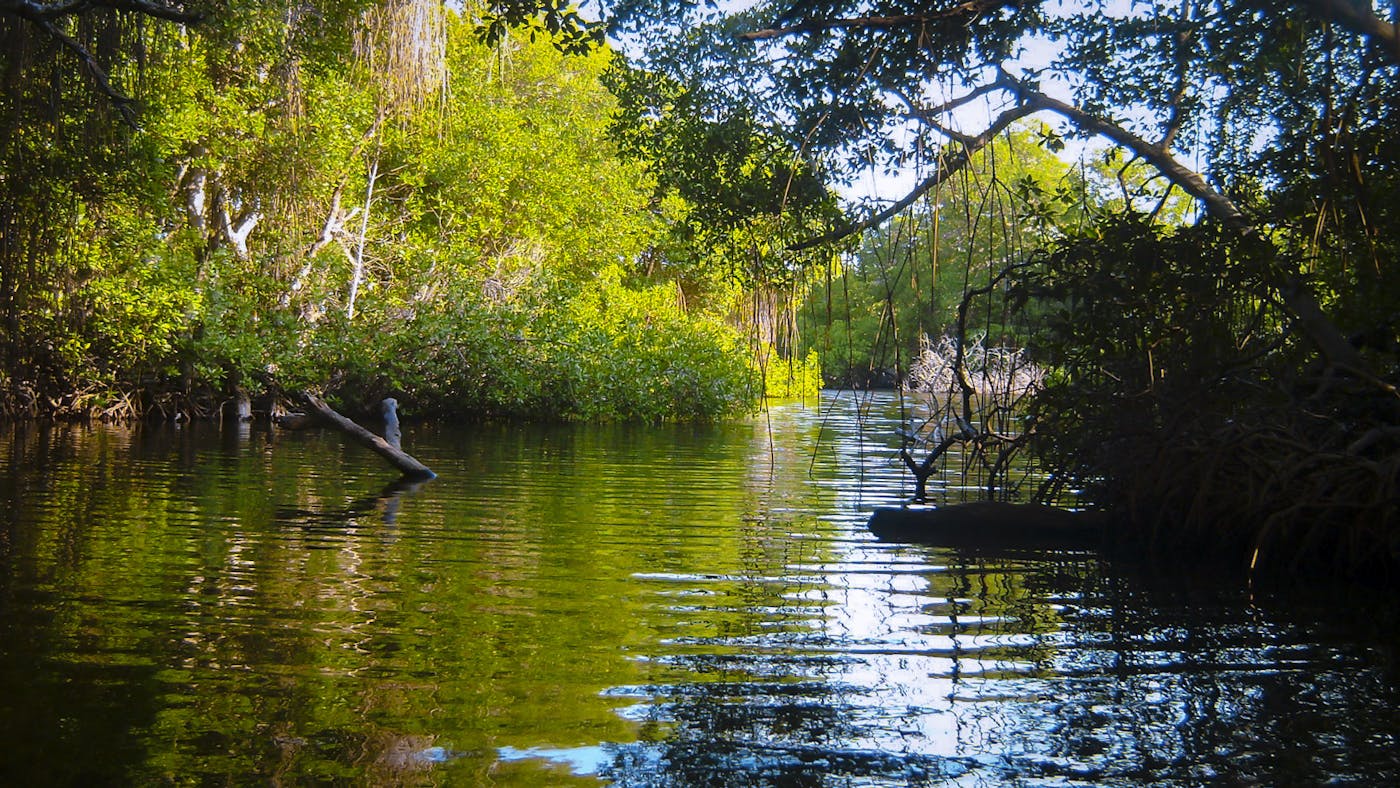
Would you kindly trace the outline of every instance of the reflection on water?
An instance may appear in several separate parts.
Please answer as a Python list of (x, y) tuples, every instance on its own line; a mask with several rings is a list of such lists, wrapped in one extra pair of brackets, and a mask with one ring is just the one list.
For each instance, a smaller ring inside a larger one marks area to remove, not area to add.
[(184, 428), (14, 428), (0, 446), (0, 784), (192, 783), (709, 786), (1396, 782), (1397, 678), (1392, 607), (1327, 595), (1247, 596), (1243, 589), (1130, 574), (1083, 553), (983, 556), (875, 542), (863, 528), (869, 508), (906, 497), (913, 488), (894, 458), (895, 401), (846, 396), (819, 409), (783, 406), (748, 423), (716, 426), (419, 426), (404, 441), (441, 476), (431, 483), (400, 487), (378, 459), (334, 435)]

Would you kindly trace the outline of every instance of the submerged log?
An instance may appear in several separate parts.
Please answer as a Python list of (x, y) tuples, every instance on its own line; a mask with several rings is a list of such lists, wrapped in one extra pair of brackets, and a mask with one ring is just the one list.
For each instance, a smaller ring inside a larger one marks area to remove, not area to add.
[(300, 412), (275, 413), (272, 417), (273, 422), (279, 427), (293, 431), (309, 429), (317, 426), (321, 423), (315, 416)]
[(881, 541), (924, 544), (969, 549), (1096, 549), (1104, 546), (1106, 519), (1101, 513), (1082, 513), (1042, 505), (980, 501), (939, 507), (914, 505), (876, 508), (869, 519), (868, 528)]
[(332, 409), (320, 398), (308, 392), (302, 391), (301, 398), (324, 423), (341, 431), (378, 454), (403, 473), (404, 478), (418, 480), (434, 479), (436, 475), (432, 470), (401, 450), (398, 446), (400, 439), (395, 400), (389, 399), (383, 403), (386, 425), (392, 420), (393, 444), (368, 430)]

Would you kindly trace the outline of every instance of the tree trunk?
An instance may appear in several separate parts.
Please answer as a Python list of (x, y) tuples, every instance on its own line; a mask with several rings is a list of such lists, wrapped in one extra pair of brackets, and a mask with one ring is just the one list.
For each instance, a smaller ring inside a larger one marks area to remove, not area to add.
[(366, 195), (357, 245), (352, 260), (352, 271), (349, 286), (347, 310), (347, 320), (353, 320), (357, 296), (363, 275), (364, 261), (364, 251), (366, 243), (371, 206), (377, 177), (379, 159), (377, 149), (367, 175)]

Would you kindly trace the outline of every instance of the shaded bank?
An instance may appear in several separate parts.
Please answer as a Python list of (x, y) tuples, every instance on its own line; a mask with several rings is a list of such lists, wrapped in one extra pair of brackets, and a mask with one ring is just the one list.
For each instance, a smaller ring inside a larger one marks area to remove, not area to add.
[(1217, 556), (1228, 564), (1280, 573), (1400, 576), (1400, 398), (1400, 358), (1391, 305), (1365, 304), (1344, 315), (1351, 363), (1321, 350), (1305, 333), (1301, 316), (1268, 294), (1283, 271), (1302, 266), (1301, 253), (1215, 223), (1167, 229), (1135, 216), (1101, 222), (1096, 236), (1066, 239), (1017, 279), (1003, 300), (1023, 314), (1042, 317), (1031, 346), (1052, 372), (1029, 404), (1027, 448), (1052, 475), (1041, 495), (1050, 501), (1065, 490), (1082, 489), (1099, 505), (1121, 514), (1125, 540), (1167, 557)]

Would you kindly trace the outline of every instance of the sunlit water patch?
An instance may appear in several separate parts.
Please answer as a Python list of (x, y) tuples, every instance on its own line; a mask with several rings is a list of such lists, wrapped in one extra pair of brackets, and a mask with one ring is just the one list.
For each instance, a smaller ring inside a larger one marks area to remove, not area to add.
[(0, 446), (0, 784), (323, 783), (353, 784), (705, 786), (1384, 783), (1399, 780), (1393, 611), (1383, 600), (1316, 594), (1284, 597), (1138, 576), (1082, 552), (985, 556), (877, 543), (863, 528), (871, 507), (904, 499), (913, 487), (896, 460), (895, 426), (909, 417), (890, 396), (846, 395), (819, 408), (784, 405), (749, 423), (713, 426), (410, 426), (405, 445), (441, 475), (431, 483), (398, 486), (377, 458), (331, 434), (182, 427), (13, 429)]

